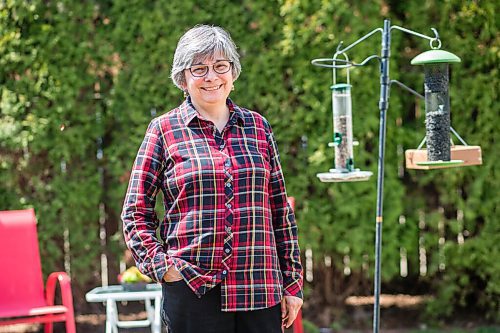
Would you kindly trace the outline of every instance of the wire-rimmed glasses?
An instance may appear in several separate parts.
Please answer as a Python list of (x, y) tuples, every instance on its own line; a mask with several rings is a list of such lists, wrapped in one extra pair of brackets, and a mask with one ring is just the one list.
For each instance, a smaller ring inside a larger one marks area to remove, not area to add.
[(203, 77), (208, 74), (209, 68), (210, 67), (212, 67), (215, 73), (220, 74), (224, 74), (228, 72), (231, 68), (232, 66), (232, 62), (228, 60), (218, 60), (220, 61), (216, 61), (213, 65), (205, 65), (201, 64), (199, 65), (195, 65), (188, 68), (191, 73), (194, 77)]

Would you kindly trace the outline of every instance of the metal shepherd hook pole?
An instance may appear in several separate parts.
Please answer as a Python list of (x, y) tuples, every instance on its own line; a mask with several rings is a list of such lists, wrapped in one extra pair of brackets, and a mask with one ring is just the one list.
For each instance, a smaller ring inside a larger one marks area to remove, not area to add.
[(381, 62), (380, 69), (381, 73), (380, 78), (380, 97), (379, 104), (380, 114), (379, 137), (379, 147), (377, 183), (377, 200), (376, 223), (375, 254), (374, 300), (373, 332), (379, 333), (380, 311), (380, 299), (381, 277), (381, 258), (382, 236), (383, 208), (384, 165), (386, 129), (386, 112), (388, 108), (389, 86), (390, 85), (389, 72), (390, 42), (391, 42), (390, 29), (390, 20), (384, 20), (384, 26), (382, 34), (382, 39)]

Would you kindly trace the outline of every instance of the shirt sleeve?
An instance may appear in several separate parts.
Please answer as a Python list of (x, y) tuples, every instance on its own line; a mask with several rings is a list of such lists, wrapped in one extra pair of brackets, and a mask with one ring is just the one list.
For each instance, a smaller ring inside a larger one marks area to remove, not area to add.
[(275, 239), (276, 239), (278, 255), (283, 278), (284, 295), (303, 298), (302, 287), (303, 283), (302, 268), (300, 260), (300, 251), (298, 241), (298, 231), (295, 219), (294, 213), (287, 199), (284, 177), (281, 167), (278, 148), (270, 125), (265, 119), (266, 133), (269, 149), (271, 169), (269, 188), (269, 192)]
[(159, 221), (155, 211), (156, 196), (160, 188), (164, 166), (163, 147), (160, 128), (157, 120), (153, 120), (150, 124), (137, 154), (131, 174), (121, 216), (123, 223), (123, 231), (126, 244), (131, 251), (138, 267), (141, 272), (156, 281), (161, 282), (169, 266), (162, 242), (157, 238), (157, 232)]

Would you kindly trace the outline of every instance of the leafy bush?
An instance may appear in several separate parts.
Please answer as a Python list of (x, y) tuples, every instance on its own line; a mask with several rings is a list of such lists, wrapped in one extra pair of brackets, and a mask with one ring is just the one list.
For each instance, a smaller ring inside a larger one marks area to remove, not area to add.
[[(119, 215), (133, 159), (150, 119), (179, 105), (183, 94), (169, 80), (170, 65), (178, 38), (196, 23), (218, 24), (228, 29), (239, 47), (244, 69), (232, 97), (236, 103), (263, 113), (272, 124), (278, 140), (289, 194), (296, 197), (302, 248), (311, 247), (319, 264), (326, 254), (332, 258), (335, 280), (334, 297), (345, 297), (345, 291), (361, 294), (371, 292), (359, 279), (372, 279), (374, 258), (373, 253), (376, 180), (347, 184), (321, 184), (315, 175), (332, 167), (334, 153), (326, 146), (331, 139), (331, 71), (310, 65), (311, 59), (331, 56), (341, 40), (348, 44), (381, 25), (387, 16), (396, 24), (430, 35), (430, 27), (438, 28), (444, 48), (459, 55), (464, 61), (451, 67), (452, 126), (470, 143), (483, 146), (484, 166), (427, 172), (403, 169), (405, 149), (415, 148), (424, 135), (423, 104), (395, 86), (392, 90), (388, 114), (382, 274), (386, 289), (399, 275), (400, 247), (407, 251), (409, 269), (406, 290), (412, 291), (417, 280), (436, 295), (432, 313), (451, 314), (459, 307), (473, 307), (491, 316), (498, 307), (499, 289), (495, 276), (499, 276), (498, 248), (499, 164), (494, 142), (498, 142), (498, 72), (499, 38), (494, 1), (400, 1), (282, 0), (275, 2), (260, 0), (236, 2), (171, 0), (152, 2), (128, 1), (31, 1), (13, 0), (0, 3), (0, 78), (1, 82), (0, 149), (0, 210), (34, 206), (38, 215), (44, 271), (64, 268), (63, 259), (69, 255), (76, 290), (84, 291), (87, 285), (98, 284), (100, 252), (109, 254), (112, 277), (123, 247)], [(377, 173), (379, 76), (376, 62), (365, 67), (351, 70), (355, 136), (360, 144), (355, 150), (356, 167)], [(408, 65), (413, 56), (429, 48), (427, 41), (393, 31), (390, 76), (421, 92), (423, 83), (421, 68)], [(355, 62), (380, 52), (380, 38), (377, 34), (348, 53)], [(427, 251), (428, 273), (423, 277), (419, 276), (419, 236)], [(347, 255), (349, 259), (353, 279), (339, 277)], [(100, 237), (100, 227), (106, 231), (105, 247)], [(326, 307), (333, 303), (319, 294)], [(340, 81), (345, 79), (345, 71), (338, 71)], [(455, 240), (463, 236), (463, 245)]]

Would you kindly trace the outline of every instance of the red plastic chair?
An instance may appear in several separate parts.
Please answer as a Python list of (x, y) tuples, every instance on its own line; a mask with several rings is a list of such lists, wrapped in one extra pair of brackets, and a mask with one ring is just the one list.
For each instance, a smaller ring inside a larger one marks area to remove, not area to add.
[[(49, 275), (44, 294), (44, 289), (39, 250), (35, 215), (33, 209), (15, 211), (0, 211), (0, 266), (4, 271), (0, 273), (0, 326), (10, 325), (22, 323), (44, 323), (45, 333), (51, 333), (53, 329), (53, 322), (65, 322), (66, 333), (76, 333), (72, 294), (69, 276), (63, 272), (54, 272)], [(57, 281), (60, 285), (62, 300), (62, 305), (54, 305), (55, 291)]]
[[(303, 333), (302, 314), (302, 310), (300, 309), (294, 322), (292, 326), (293, 333)], [(288, 200), (289, 203), (293, 210), (294, 208), (295, 210), (295, 198), (293, 197), (289, 197)]]

